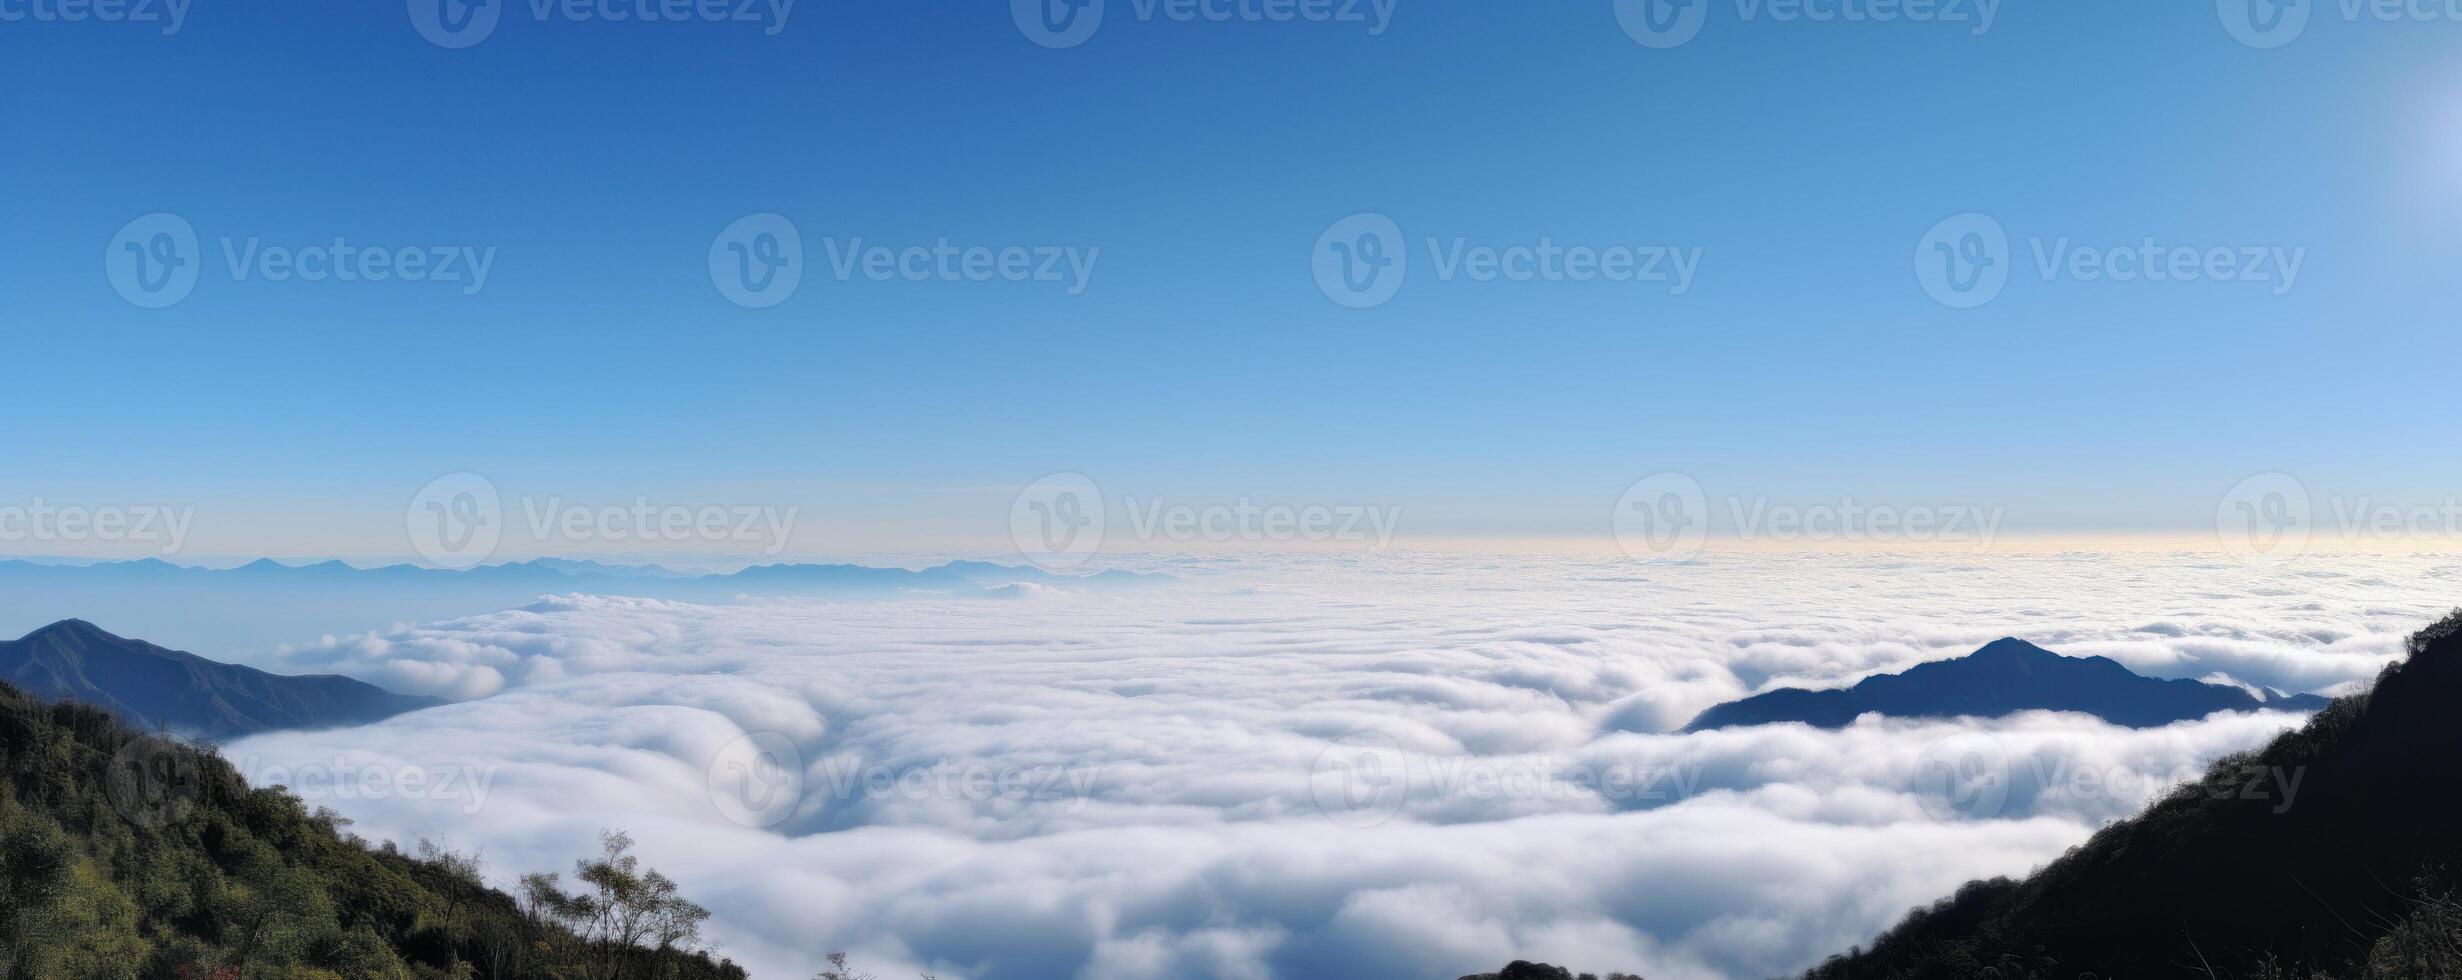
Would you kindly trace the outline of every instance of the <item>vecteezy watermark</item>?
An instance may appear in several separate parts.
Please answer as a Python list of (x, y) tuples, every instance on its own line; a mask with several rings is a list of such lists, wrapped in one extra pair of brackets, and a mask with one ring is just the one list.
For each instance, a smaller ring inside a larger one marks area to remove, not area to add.
[(842, 240), (833, 237), (823, 241), (832, 276), (839, 281), (987, 283), (992, 282), (1061, 284), (1070, 297), (1086, 292), (1101, 256), (1101, 246), (1047, 245), (961, 245), (940, 237), (928, 245), (914, 244), (898, 246), (869, 243), (861, 237)]
[(1961, 819), (1985, 820), (1998, 816), (2007, 805), (2011, 789), (2012, 763), (2008, 749), (1999, 739), (1985, 733), (1961, 733), (1931, 743), (1919, 757), (1917, 795), (1928, 814), (1938, 821), (1951, 822)]
[(790, 738), (775, 732), (748, 733), (723, 746), (705, 766), (705, 786), (712, 804), (730, 820), (746, 827), (766, 828), (787, 820), (801, 803), (805, 780), (801, 751)]
[(481, 811), (498, 772), (497, 766), (450, 763), (369, 763), (336, 754), (331, 761), (305, 764), (270, 763), (255, 755), (240, 761), (236, 767), (252, 786), (280, 785), (307, 803), (399, 800), (432, 804), (453, 804), (465, 815)]
[(1077, 812), (1089, 801), (1102, 771), (1098, 768), (939, 760), (923, 765), (890, 766), (846, 756), (832, 756), (815, 766), (824, 798), (837, 803), (864, 801), (1060, 802), (1070, 804), (1066, 812)]
[[(629, 24), (731, 24), (758, 27), (764, 36), (775, 36), (786, 29), (796, 0), (520, 0), (534, 21), (543, 24), (551, 22)], [(412, 26), (423, 38), (443, 49), (470, 48), (488, 39), (499, 27), (506, 9), (517, 0), (408, 0), (407, 9)]]
[(1352, 733), (1327, 745), (1315, 759), (1308, 781), (1310, 799), (1319, 814), (1332, 823), (1353, 828), (1379, 827), (1401, 813), (1414, 799), (1431, 806), (1466, 803), (1535, 802), (1562, 804), (1584, 801), (1604, 802), (1624, 810), (1674, 803), (1697, 795), (1704, 771), (1700, 765), (1652, 763), (1570, 763), (1548, 757), (1421, 756), (1408, 753), (1393, 739), (1379, 732)]
[(775, 827), (815, 803), (825, 807), (859, 803), (889, 804), (937, 801), (977, 803), (1064, 803), (1072, 814), (1090, 801), (1101, 770), (1092, 768), (937, 760), (929, 764), (893, 766), (844, 755), (831, 756), (806, 767), (801, 750), (790, 738), (775, 732), (757, 732), (738, 737), (715, 753), (705, 767), (705, 783), (712, 805), (731, 821), (751, 828)]
[[(885, 245), (858, 237), (843, 239), (832, 237), (821, 240), (824, 266), (836, 281), (1056, 284), (1072, 297), (1088, 290), (1102, 254), (1100, 246), (960, 244), (941, 237), (928, 244)], [(806, 251), (800, 229), (786, 216), (765, 212), (739, 218), (713, 239), (706, 258), (712, 282), (723, 296), (740, 306), (757, 309), (776, 306), (791, 297), (805, 277)]]
[[(329, 242), (298, 244), (269, 243), (257, 236), (225, 237), (218, 239), (221, 264), (232, 282), (384, 282), (443, 283), (453, 285), (466, 297), (484, 290), (497, 255), (496, 247), (437, 245), (393, 247), (358, 243), (338, 235)], [(204, 269), (214, 264), (202, 251), (196, 229), (180, 215), (161, 211), (129, 221), (108, 243), (104, 256), (105, 275), (116, 293), (140, 308), (157, 309), (179, 304), (194, 290)]]
[(1726, 518), (1723, 534), (1741, 542), (1869, 544), (1873, 543), (1950, 544), (1989, 549), (2005, 517), (2005, 508), (1950, 504), (1891, 505), (1860, 502), (1852, 497), (1806, 505), (1773, 502), (1769, 496), (1729, 496), (1715, 509), (1699, 481), (1685, 473), (1658, 473), (1631, 484), (1618, 499), (1610, 520), (1621, 551), (1639, 558), (1686, 559), (1702, 551), (1722, 515)]
[(2128, 763), (2080, 765), (2067, 753), (2026, 752), (2021, 766), (2010, 748), (1994, 734), (1977, 731), (1954, 734), (1930, 744), (1917, 758), (1913, 791), (1928, 815), (1940, 822), (1982, 821), (2002, 817), (2014, 804), (2036, 813), (2052, 805), (2111, 801), (2127, 809), (2186, 790), (2208, 798), (2271, 802), (2271, 812), (2278, 815), (2291, 810), (2305, 777), (2305, 768), (2240, 762), (2211, 769), (2154, 759)]
[(1898, 506), (1860, 503), (1850, 496), (1835, 502), (1801, 506), (1772, 503), (1768, 497), (1727, 498), (1731, 525), (1741, 539), (1786, 542), (1872, 542), (1963, 543), (1987, 549), (1994, 540), (2005, 515), (2005, 508), (1967, 505), (1928, 505)]
[[(1549, 237), (1509, 244), (1476, 243), (1464, 236), (1428, 236), (1424, 241), (1432, 274), (1440, 281), (1646, 284), (1662, 288), (1670, 297), (1687, 294), (1700, 267), (1703, 251), (1699, 246), (1627, 244), (1562, 244)], [(1321, 291), (1335, 303), (1355, 310), (1380, 306), (1395, 297), (1410, 274), (1409, 243), (1395, 220), (1378, 213), (1360, 213), (1336, 221), (1319, 235), (1311, 252), (1311, 270)]]
[(450, 569), (466, 569), (485, 563), (499, 547), (505, 527), (501, 496), (492, 482), (474, 473), (455, 473), (431, 481), (412, 498), (405, 515), (405, 527), (414, 550), (434, 566)]
[(92, 506), (55, 504), (39, 496), (24, 504), (0, 504), (0, 543), (13, 544), (28, 542), (44, 544), (81, 543), (134, 544), (152, 546), (158, 554), (168, 555), (182, 552), (195, 516), (194, 508), (157, 505), (114, 505)]
[(1339, 825), (1356, 828), (1378, 827), (1398, 814), (1410, 796), (1409, 759), (1393, 738), (1379, 733), (1355, 733), (1328, 744), (1316, 757), (1308, 783), (1312, 801), (1323, 816)]
[(1133, 535), (1138, 541), (1286, 544), (1304, 542), (1365, 542), (1374, 552), (1388, 549), (1401, 517), (1401, 508), (1369, 505), (1302, 505), (1260, 504), (1244, 496), (1231, 503), (1201, 505), (1173, 504), (1159, 497), (1140, 499), (1132, 496), (1123, 498)]
[(176, 35), (184, 24), (192, 0), (0, 0), (0, 23), (35, 23), (44, 24), (89, 22), (115, 24), (160, 25), (159, 31), (162, 36)]
[[(1733, 0), (1738, 22), (1879, 24), (1908, 23), (1956, 25), (1977, 38), (1989, 32), (1995, 22), (2000, 0)], [(1694, 39), (1704, 28), (1715, 0), (1614, 0), (1614, 11), (1620, 27), (1636, 43), (1656, 49), (1678, 48)]]
[[(801, 507), (660, 504), (641, 496), (623, 504), (591, 505), (569, 502), (560, 496), (524, 496), (519, 503), (530, 541), (538, 544), (645, 545), (722, 544), (776, 555), (788, 545)], [(473, 473), (455, 473), (434, 480), (415, 494), (405, 513), (405, 527), (414, 550), (436, 567), (460, 570), (486, 563), (500, 547), (507, 523), (503, 499), (492, 481)]]
[[(2225, 31), (2235, 40), (2248, 47), (2263, 50), (2283, 47), (2298, 39), (2308, 29), (2316, 13), (2317, 0), (2216, 0), (2217, 15)], [(2333, 11), (2346, 23), (2373, 22), (2383, 24), (2462, 24), (2462, 0), (2330, 0)]]
[(2258, 474), (2242, 480), (2222, 496), (2215, 513), (2216, 538), (2225, 550), (2251, 563), (2285, 563), (2305, 553), (2312, 537), (2313, 513), (2306, 486), (2288, 474), (2276, 472)]
[(2242, 480), (2222, 496), (2215, 513), (2217, 540), (2225, 550), (2251, 563), (2270, 564), (2288, 563), (2307, 553), (2321, 536), (2356, 545), (2438, 544), (2462, 543), (2462, 497), (2449, 495), (2432, 501), (2391, 501), (2369, 495), (2325, 497), (2321, 509), (2303, 481), (2285, 472), (2266, 472)]
[(2312, 14), (2312, 0), (2216, 0), (2217, 14), (2226, 32), (2245, 46), (2260, 49), (2270, 49), (2286, 45), (2304, 33)]
[[(1121, 501), (1131, 538), (1142, 544), (1359, 544), (1379, 553), (1390, 547), (1402, 515), (1400, 507), (1358, 504), (1299, 504), (1261, 503), (1247, 496), (1220, 503), (1175, 503), (1161, 497), (1124, 496)], [(1082, 473), (1058, 473), (1034, 481), (1013, 498), (1010, 516), (1012, 542), (1029, 562), (1055, 571), (1082, 564), (1101, 548), (1109, 522), (1107, 498), (1097, 483)]]
[[(2030, 267), (2043, 281), (2184, 283), (2205, 282), (2263, 284), (2277, 297), (2287, 294), (2295, 288), (2308, 254), (2304, 246), (2262, 245), (2169, 245), (2149, 236), (2138, 242), (2113, 245), (2081, 244), (2069, 237), (2027, 238), (2031, 255)], [(1917, 283), (1935, 300), (1954, 309), (1972, 309), (1992, 302), (2008, 284), (2015, 262), (2008, 233), (1999, 221), (1986, 214), (1971, 212), (1948, 217), (1932, 227), (1915, 246), (1914, 267)]]
[(804, 273), (804, 252), (799, 228), (782, 215), (764, 212), (741, 217), (722, 230), (713, 240), (707, 254), (708, 270), (714, 285), (727, 300), (749, 309), (765, 309), (787, 301), (799, 287)]
[(1634, 483), (1619, 497), (1610, 521), (1620, 548), (1629, 556), (1683, 559), (1698, 554), (1706, 542), (1709, 511), (1705, 490), (1698, 481), (1682, 473), (1657, 473)]
[[(1208, 24), (1289, 24), (1346, 25), (1364, 30), (1368, 36), (1382, 36), (1392, 23), (1397, 0), (1125, 0), (1133, 16), (1141, 25), (1161, 22), (1179, 25)], [(1113, 0), (1011, 0), (1012, 18), (1021, 34), (1045, 48), (1066, 49), (1085, 44), (1098, 31)]]
[(1970, 309), (1991, 302), (2005, 288), (2009, 275), (2009, 244), (2004, 226), (1987, 215), (1970, 212), (1947, 218), (1935, 225), (1915, 247), (1914, 266), (1920, 286), (1937, 301), (1956, 309)]
[(115, 753), (105, 778), (106, 794), (123, 818), (147, 830), (157, 830), (186, 820), (204, 794), (204, 770), (199, 760), (200, 750), (157, 736), (141, 736), (125, 742)]
[(131, 304), (150, 309), (167, 307), (182, 301), (193, 290), (199, 277), (201, 254), (195, 229), (183, 218), (165, 211), (136, 218), (123, 227), (110, 243), (104, 256), (106, 274), (114, 289)]
[(1012, 502), (1010, 521), (1012, 541), (1021, 555), (1037, 566), (1057, 571), (1083, 564), (1099, 550), (1107, 527), (1107, 506), (1101, 490), (1091, 478), (1079, 473), (1057, 473), (1040, 478), (1021, 490)]

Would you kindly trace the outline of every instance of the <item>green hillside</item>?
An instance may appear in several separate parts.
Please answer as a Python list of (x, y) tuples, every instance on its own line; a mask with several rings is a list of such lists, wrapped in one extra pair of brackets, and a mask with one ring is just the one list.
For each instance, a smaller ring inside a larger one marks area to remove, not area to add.
[(566, 980), (743, 980), (744, 971), (699, 950), (698, 929), (708, 914), (627, 853), (631, 841), (611, 832), (569, 880), (549, 873), (525, 876), (520, 900), (484, 886), (477, 861), (423, 843), (414, 855), (349, 834), (346, 821), (278, 789), (250, 789), (232, 767), (210, 751), (142, 734), (97, 707), (44, 701), (0, 683), (0, 980), (81, 980), (85, 978), (232, 980), (559, 978)]

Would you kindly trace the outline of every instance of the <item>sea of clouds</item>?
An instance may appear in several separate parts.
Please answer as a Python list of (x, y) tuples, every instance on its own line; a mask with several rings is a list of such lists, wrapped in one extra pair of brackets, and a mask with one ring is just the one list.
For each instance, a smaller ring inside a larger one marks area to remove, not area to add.
[(1181, 583), (1129, 596), (1040, 588), (994, 598), (875, 602), (749, 601), (719, 606), (561, 595), (512, 611), (291, 647), (284, 667), (338, 672), (458, 702), (354, 730), (260, 735), (224, 749), (243, 770), (345, 813), (367, 836), (482, 850), (494, 879), (571, 866), (605, 826), (631, 831), (645, 857), (716, 913), (707, 932), (758, 978), (807, 978), (833, 949), (883, 977), (1022, 978), (1450, 978), (1525, 957), (1664, 980), (1782, 975), (1849, 947), (1975, 877), (2025, 874), (2224, 754), (2258, 746), (2302, 717), (2261, 711), (2138, 731), (2048, 712), (1974, 723), (1867, 719), (1841, 732), (1786, 726), (1669, 735), (1704, 707), (1776, 686), (1835, 686), (2018, 635), (2070, 655), (2104, 654), (2146, 674), (2332, 694), (2365, 685), (2414, 631), (2462, 600), (2462, 565), (2429, 556), (2318, 557), (2286, 570), (2199, 556), (2067, 554), (2030, 556), (1716, 556), (1679, 564), (1559, 557), (1376, 556), (1154, 561)]

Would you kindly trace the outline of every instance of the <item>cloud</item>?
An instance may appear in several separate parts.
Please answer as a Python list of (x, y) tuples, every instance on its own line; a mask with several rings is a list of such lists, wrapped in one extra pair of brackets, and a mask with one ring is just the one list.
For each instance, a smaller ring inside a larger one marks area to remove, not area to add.
[(485, 802), (324, 790), (368, 835), (482, 848), (497, 876), (566, 867), (601, 825), (630, 829), (646, 857), (716, 912), (709, 931), (760, 977), (807, 977), (831, 948), (885, 977), (930, 970), (943, 978), (1440, 977), (1492, 969), (1517, 956), (1674, 979), (1780, 975), (1849, 946), (1973, 877), (2027, 872), (2221, 755), (2256, 746), (2300, 719), (2283, 713), (2230, 714), (2143, 732), (2045, 712), (1980, 723), (1865, 720), (1835, 733), (1790, 726), (1661, 735), (1710, 705), (1777, 684), (1833, 686), (2019, 634), (2067, 653), (2105, 653), (2152, 672), (2306, 690), (2363, 680), (2444, 604), (2426, 559), (2386, 558), (2339, 577), (2300, 578), (2140, 555), (1993, 559), (1750, 556), (1640, 566), (1582, 559), (1260, 559), (1190, 571), (1191, 587), (1129, 596), (1039, 590), (1029, 601), (750, 602), (726, 607), (569, 595), (486, 616), (299, 645), (285, 659), (463, 700), (361, 729), (259, 736), (229, 747), (261, 770), (310, 762), (469, 769), (490, 775)]

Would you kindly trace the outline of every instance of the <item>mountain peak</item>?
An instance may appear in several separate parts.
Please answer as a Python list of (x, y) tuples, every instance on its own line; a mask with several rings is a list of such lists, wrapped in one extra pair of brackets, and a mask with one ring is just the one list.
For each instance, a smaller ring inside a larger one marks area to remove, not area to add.
[(17, 641), (0, 642), (0, 690), (12, 689), (47, 699), (79, 701), (112, 712), (131, 724), (225, 737), (278, 729), (300, 729), (364, 723), (440, 703), (431, 698), (403, 696), (343, 676), (277, 676), (252, 667), (214, 662), (195, 655), (113, 635), (82, 619), (68, 619), (46, 626)]
[(2013, 637), (2005, 637), (1994, 641), (1972, 652), (1966, 659), (1991, 658), (2014, 659), (2020, 658), (2027, 659), (2055, 658), (2061, 655), (2027, 641)]
[(59, 621), (35, 630), (22, 638), (21, 642), (51, 638), (70, 640), (98, 640), (117, 641), (119, 638), (83, 619), (72, 618)]
[(1783, 688), (1710, 708), (1685, 727), (1688, 731), (1796, 721), (1824, 728), (1843, 728), (1867, 712), (1893, 717), (1997, 717), (2028, 710), (2080, 712), (2128, 727), (2152, 727), (2228, 710), (2252, 711), (2273, 706), (2291, 711), (2323, 708), (2323, 699), (2303, 695), (2278, 701), (2254, 695), (2236, 686), (2147, 678), (2106, 657), (2068, 657), (2019, 638), (1999, 639), (1963, 657), (1919, 664), (1900, 673), (1871, 676), (1847, 688), (1822, 690)]

